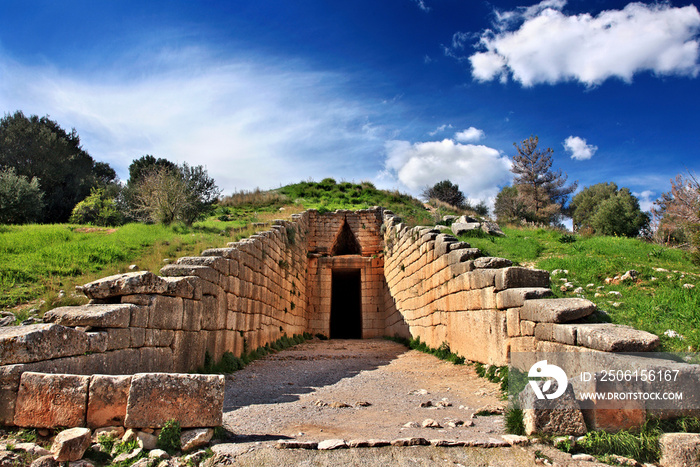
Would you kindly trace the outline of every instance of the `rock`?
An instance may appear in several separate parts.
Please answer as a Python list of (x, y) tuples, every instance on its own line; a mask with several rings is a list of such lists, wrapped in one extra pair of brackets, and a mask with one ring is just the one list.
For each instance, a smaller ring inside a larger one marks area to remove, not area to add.
[(609, 290), (608, 295), (611, 295), (619, 297), (622, 295), (621, 292), (617, 291), (610, 291)]
[(122, 437), (122, 442), (128, 442), (132, 440), (137, 439), (137, 431), (134, 429), (128, 428), (130, 429), (127, 429)]
[(624, 282), (627, 281), (635, 281), (637, 278), (639, 274), (636, 270), (628, 270), (620, 277), (620, 281)]
[(224, 394), (224, 377), (219, 375), (171, 374), (161, 373), (135, 374), (132, 379), (128, 400), (125, 427), (162, 427), (166, 421), (173, 419), (178, 420), (182, 428), (220, 426), (222, 422), (222, 414)]
[(341, 439), (331, 439), (329, 440), (325, 440), (318, 443), (317, 450), (331, 450), (343, 448), (348, 447), (345, 441)]
[(204, 450), (200, 450), (185, 456), (182, 459), (186, 465), (199, 465), (202, 460), (206, 457), (206, 453)]
[(104, 436), (111, 437), (115, 439), (120, 439), (125, 433), (125, 429), (120, 426), (111, 426), (107, 427), (103, 427), (95, 429), (93, 433), (92, 438), (93, 442), (98, 442), (100, 437), (100, 436)]
[(457, 236), (466, 233), (470, 231), (477, 230), (481, 228), (481, 223), (477, 222), (453, 222), (450, 228), (452, 230), (453, 234)]
[(210, 428), (200, 428), (198, 429), (182, 431), (180, 439), (183, 453), (184, 452), (190, 451), (207, 445), (213, 437), (214, 430)]
[(124, 453), (120, 454), (113, 459), (113, 464), (116, 464), (124, 462), (132, 461), (141, 455), (143, 448), (139, 447), (128, 453)]
[(15, 321), (16, 319), (13, 314), (13, 316), (7, 316), (0, 319), (0, 327), (12, 325)]
[(55, 460), (59, 462), (69, 461), (73, 461), (81, 459), (83, 455), (90, 445), (91, 441), (91, 431), (87, 428), (82, 428), (78, 427), (62, 431), (55, 438), (50, 451), (53, 455)]
[(370, 402), (364, 401), (357, 401), (355, 404), (356, 407), (368, 407), (372, 405)]
[[(157, 445), (158, 437), (152, 434), (146, 433), (142, 431), (137, 431), (136, 435), (144, 449), (148, 451), (156, 449)], [(212, 432), (213, 435), (213, 429)]]
[(101, 328), (128, 328), (130, 325), (132, 310), (137, 306), (132, 304), (87, 304), (89, 305), (59, 307), (46, 312), (44, 316), (44, 321), (69, 326), (89, 326)]
[(512, 266), (512, 261), (504, 258), (492, 257), (481, 257), (473, 260), (474, 268), (479, 269), (497, 269), (504, 268)]
[(12, 467), (16, 466), (21, 465), (21, 459), (19, 454), (11, 451), (0, 450), (0, 467)]
[(46, 455), (36, 459), (31, 463), (30, 467), (58, 467), (59, 463), (54, 459), (52, 455)]
[(160, 449), (154, 449), (149, 452), (148, 457), (152, 459), (169, 459), (170, 455), (165, 451)]
[(18, 443), (14, 445), (14, 449), (26, 452), (33, 456), (42, 456), (51, 455), (51, 452), (38, 445), (34, 443)]
[(429, 441), (424, 438), (416, 437), (409, 438), (403, 438), (392, 440), (391, 443), (392, 446), (397, 446), (402, 447), (407, 446), (430, 445)]
[(15, 411), (14, 422), (16, 426), (52, 428), (58, 426), (69, 427), (84, 426), (87, 403), (89, 376), (54, 374), (48, 374), (29, 372), (24, 372), (21, 376)]
[(332, 408), (350, 408), (351, 406), (345, 403), (341, 402), (334, 401), (328, 404), (328, 406)]
[(666, 467), (696, 466), (700, 465), (699, 459), (700, 451), (700, 434), (692, 433), (668, 433), (662, 435), (659, 439), (659, 444), (661, 451), (660, 465)]
[(131, 271), (135, 271), (139, 269), (139, 268), (136, 264), (132, 264), (127, 268)]
[(424, 428), (442, 428), (442, 425), (433, 419), (426, 419), (422, 422), (421, 426)]
[[(68, 463), (68, 467), (95, 467), (94, 463), (88, 460), (82, 459), (79, 460), (71, 462)], [(133, 464), (132, 467), (137, 467), (137, 464)]]
[(683, 287), (686, 289), (691, 289), (695, 288), (695, 285), (688, 283), (684, 284), (683, 283)]
[[(610, 459), (617, 463), (618, 465), (636, 467), (641, 467), (640, 463), (633, 459), (618, 455), (610, 455)], [(685, 467), (689, 464), (684, 464)]]
[[(529, 383), (519, 396), (521, 406), (523, 410), (523, 420), (525, 427), (525, 435), (531, 435), (537, 433), (555, 435), (580, 435), (585, 434), (587, 430), (583, 415), (575, 398), (572, 386), (567, 384), (567, 389), (562, 395), (555, 399), (538, 399)], [(550, 390), (545, 393), (550, 395), (556, 391), (557, 383), (552, 381)], [(541, 391), (546, 381), (536, 382)]]
[(311, 449), (309, 450), (317, 449), (318, 443), (311, 441), (286, 440), (278, 440), (277, 444), (274, 446), (278, 449)]
[(572, 455), (572, 460), (579, 461), (595, 462), (596, 458), (593, 456), (588, 454), (582, 453), (578, 454), (576, 454)]
[(682, 340), (686, 338), (685, 337), (674, 330), (669, 329), (665, 331), (664, 330), (664, 335), (665, 335), (670, 338), (677, 338)]
[(167, 289), (167, 285), (163, 279), (148, 271), (142, 271), (115, 275), (106, 277), (81, 286), (76, 287), (76, 291), (84, 293), (89, 299), (102, 299), (124, 295), (147, 294), (163, 294)]
[(520, 319), (538, 322), (546, 322), (561, 323), (574, 320), (588, 316), (596, 310), (596, 305), (588, 300), (580, 298), (563, 298), (559, 299), (542, 299), (526, 300), (520, 311)]
[(421, 408), (425, 408), (432, 407), (433, 405), (432, 401), (428, 400), (430, 401), (421, 402), (420, 405)]
[(414, 422), (409, 422), (405, 424), (402, 426), (405, 428), (419, 428), (420, 426), (418, 423)]
[(499, 225), (493, 222), (483, 222), (481, 225), (481, 230), (488, 234), (493, 236), (504, 237), (507, 235), (501, 230)]
[(521, 445), (525, 445), (529, 444), (529, 439), (525, 436), (516, 435), (508, 434), (504, 434), (506, 435), (501, 435), (501, 436), (506, 442), (512, 446)]
[(585, 292), (584, 288), (582, 287), (578, 287), (572, 291), (576, 294), (584, 294)]

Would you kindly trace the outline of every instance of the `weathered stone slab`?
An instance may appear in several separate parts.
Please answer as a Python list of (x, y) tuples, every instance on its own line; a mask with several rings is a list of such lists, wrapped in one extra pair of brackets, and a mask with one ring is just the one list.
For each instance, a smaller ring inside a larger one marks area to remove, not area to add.
[(504, 268), (512, 266), (512, 261), (504, 258), (492, 257), (483, 257), (474, 259), (473, 264), (475, 269), (497, 269)]
[(60, 426), (69, 427), (84, 426), (87, 406), (89, 376), (24, 372), (21, 377), (15, 412), (14, 423), (18, 426), (28, 427), (51, 428)]
[(204, 266), (213, 268), (225, 275), (229, 275), (229, 260), (221, 256), (197, 256), (195, 257), (182, 257), (177, 260), (176, 264), (181, 265)]
[(60, 432), (55, 438), (51, 448), (51, 452), (57, 462), (76, 461), (82, 458), (85, 452), (91, 443), (90, 429), (86, 428), (73, 428)]
[(92, 375), (90, 379), (88, 403), (87, 408), (87, 426), (93, 428), (123, 425), (126, 414), (126, 409), (129, 390), (131, 382), (131, 376)]
[(130, 326), (132, 309), (136, 305), (128, 304), (105, 304), (101, 305), (94, 304), (90, 305), (61, 307), (53, 309), (45, 313), (44, 318), (45, 321), (68, 326), (88, 326), (104, 328), (125, 328)]
[(521, 307), (525, 302), (525, 300), (538, 299), (550, 297), (552, 293), (551, 289), (547, 288), (535, 288), (530, 287), (526, 288), (513, 288), (500, 291), (496, 295), (496, 300), (497, 308), (502, 309)]
[(510, 267), (499, 270), (495, 277), (495, 285), (497, 290), (501, 290), (513, 288), (532, 287), (549, 287), (549, 272), (544, 270), (529, 269), (520, 267)]
[(174, 277), (177, 276), (195, 276), (218, 285), (220, 281), (220, 272), (213, 268), (208, 266), (181, 264), (171, 264), (165, 266), (160, 270), (160, 274), (164, 276)]
[(138, 294), (159, 294), (167, 292), (168, 284), (159, 277), (148, 271), (141, 271), (110, 276), (76, 287), (76, 290), (81, 292), (92, 299), (103, 299), (116, 296)]
[(596, 311), (596, 305), (592, 302), (588, 300), (579, 298), (563, 298), (559, 299), (542, 299), (526, 300), (521, 309), (521, 319), (537, 322), (561, 323), (574, 320), (588, 316)]
[[(556, 399), (538, 399), (530, 384), (528, 384), (519, 396), (521, 406), (523, 410), (523, 420), (525, 427), (525, 434), (529, 436), (535, 433), (554, 435), (584, 435), (587, 431), (583, 415), (575, 398), (571, 385), (567, 385), (566, 391)], [(546, 394), (553, 393), (556, 389), (556, 382), (552, 382), (552, 387)], [(546, 381), (539, 381), (538, 385), (541, 390)]]
[(25, 363), (83, 354), (88, 350), (88, 338), (85, 332), (51, 323), (22, 326), (0, 327), (0, 362), (5, 365), (17, 363)]
[(661, 451), (660, 465), (664, 467), (695, 467), (700, 466), (700, 434), (692, 433), (669, 433), (661, 435), (659, 439), (659, 444)]
[(201, 292), (198, 291), (201, 278), (194, 276), (183, 276), (181, 277), (164, 277), (160, 278), (166, 283), (166, 288), (165, 295), (187, 298), (197, 299), (201, 298)]
[(498, 224), (491, 222), (483, 222), (481, 225), (481, 230), (490, 235), (502, 237), (505, 237), (505, 233), (503, 232)]
[(133, 375), (128, 400), (125, 427), (160, 428), (169, 420), (173, 419), (178, 421), (182, 427), (213, 427), (221, 425), (224, 394), (224, 377), (220, 375), (204, 375), (149, 373)]
[(451, 229), (454, 235), (461, 235), (470, 231), (477, 230), (481, 228), (481, 224), (478, 222), (456, 222), (451, 225)]
[(200, 428), (196, 429), (183, 431), (180, 438), (181, 444), (181, 448), (184, 453), (207, 445), (212, 438), (214, 433), (214, 430), (210, 428)]
[(609, 352), (642, 352), (651, 351), (659, 345), (660, 341), (657, 335), (635, 329), (629, 326), (610, 324), (606, 323), (604, 324), (586, 324), (576, 325), (577, 331), (577, 344), (589, 348)]
[(184, 313), (183, 304), (183, 299), (179, 297), (154, 296), (152, 304), (149, 311), (149, 320), (148, 327), (158, 329), (168, 329), (173, 330), (182, 329)]
[(551, 323), (537, 323), (535, 326), (534, 336), (539, 340), (551, 341), (569, 345), (576, 345), (577, 325), (571, 325)]

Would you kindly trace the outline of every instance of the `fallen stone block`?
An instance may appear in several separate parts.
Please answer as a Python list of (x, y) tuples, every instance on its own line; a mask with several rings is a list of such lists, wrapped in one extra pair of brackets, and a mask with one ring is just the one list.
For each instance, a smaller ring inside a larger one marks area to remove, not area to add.
[(221, 425), (224, 394), (224, 377), (220, 375), (201, 375), (154, 373), (138, 374), (133, 376), (129, 393), (125, 423), (125, 427), (152, 428), (160, 428), (169, 420), (177, 420), (183, 428), (198, 427), (213, 427)]
[(57, 462), (76, 461), (82, 458), (85, 452), (91, 443), (91, 431), (87, 428), (72, 428), (61, 432), (56, 436), (50, 450)]
[(660, 465), (664, 467), (683, 467), (700, 466), (700, 434), (692, 433), (665, 433), (659, 439), (659, 444), (661, 451)]
[(503, 232), (498, 224), (491, 222), (483, 222), (481, 225), (481, 230), (488, 234), (493, 236), (504, 237), (507, 235)]
[(214, 433), (214, 430), (210, 428), (201, 428), (199, 429), (189, 430), (183, 431), (180, 438), (182, 451), (186, 452), (208, 445), (212, 438)]
[(83, 293), (90, 299), (102, 299), (124, 295), (143, 294), (161, 294), (166, 292), (168, 285), (163, 279), (148, 271), (141, 271), (110, 276), (91, 282), (82, 286), (77, 286), (76, 290)]
[(585, 317), (595, 312), (597, 306), (589, 300), (578, 298), (562, 298), (560, 299), (542, 299), (526, 300), (520, 311), (521, 319), (537, 322), (557, 323), (561, 323), (570, 321)]
[(115, 426), (123, 425), (126, 414), (127, 401), (131, 382), (131, 376), (93, 375), (90, 378), (87, 409), (87, 426), (93, 428)]
[(331, 439), (329, 440), (325, 440), (318, 443), (317, 448), (319, 450), (331, 450), (344, 448), (348, 447), (347, 443), (341, 439)]
[(629, 326), (610, 324), (607, 323), (603, 324), (586, 324), (576, 325), (577, 331), (577, 345), (589, 348), (609, 352), (643, 352), (650, 351), (657, 347), (660, 342), (659, 337), (653, 334), (635, 329)]
[(470, 231), (477, 230), (481, 228), (481, 224), (478, 222), (454, 222), (450, 227), (454, 235), (461, 235)]
[(72, 328), (51, 323), (22, 326), (0, 327), (0, 361), (4, 365), (33, 362), (84, 354), (88, 348), (88, 338), (86, 333)]
[(87, 406), (89, 376), (58, 374), (48, 374), (29, 372), (24, 372), (21, 377), (17, 399), (14, 420), (15, 425), (25, 427), (52, 428), (60, 426), (69, 427), (84, 426)]
[(481, 257), (473, 260), (473, 264), (475, 269), (497, 269), (504, 268), (512, 266), (513, 262), (505, 258), (491, 257)]
[(209, 266), (205, 266), (182, 264), (171, 264), (165, 266), (160, 270), (160, 274), (164, 276), (174, 277), (175, 276), (195, 276), (217, 285), (220, 283), (220, 278), (221, 274), (215, 269)]
[(197, 256), (195, 257), (182, 257), (177, 260), (176, 264), (199, 266), (206, 266), (215, 269), (225, 275), (229, 275), (229, 260), (221, 256)]
[(72, 306), (55, 308), (45, 313), (44, 318), (45, 321), (67, 326), (89, 326), (101, 328), (126, 328), (130, 326), (132, 310), (135, 306), (131, 304), (106, 304), (100, 305), (92, 304), (94, 305)]

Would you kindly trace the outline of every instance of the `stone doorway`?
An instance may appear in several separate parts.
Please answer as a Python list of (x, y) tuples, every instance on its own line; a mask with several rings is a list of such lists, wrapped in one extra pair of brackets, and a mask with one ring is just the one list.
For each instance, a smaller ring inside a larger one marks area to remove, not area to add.
[(332, 271), (331, 300), (330, 337), (333, 339), (362, 339), (361, 289), (361, 269), (338, 269)]

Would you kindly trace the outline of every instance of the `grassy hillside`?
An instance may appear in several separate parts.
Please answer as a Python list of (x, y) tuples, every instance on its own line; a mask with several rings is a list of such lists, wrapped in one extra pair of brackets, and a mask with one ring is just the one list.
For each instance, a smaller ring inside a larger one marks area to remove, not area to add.
[[(570, 297), (581, 296), (591, 300), (607, 313), (607, 319), (614, 323), (629, 325), (660, 335), (664, 350), (683, 351), (698, 351), (700, 344), (700, 269), (690, 261), (689, 255), (683, 251), (652, 244), (635, 239), (615, 237), (587, 237), (568, 235), (553, 230), (504, 228), (507, 237), (462, 236), (461, 239), (480, 249), (487, 255), (509, 258), (518, 264), (552, 271), (567, 270), (552, 276), (552, 289), (556, 297)], [(621, 276), (628, 270), (636, 270), (639, 274), (636, 281), (615, 281), (607, 285), (605, 280)], [(684, 337), (670, 337), (664, 333), (670, 330)], [(571, 284), (567, 291), (560, 290), (567, 282)]]

